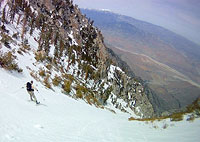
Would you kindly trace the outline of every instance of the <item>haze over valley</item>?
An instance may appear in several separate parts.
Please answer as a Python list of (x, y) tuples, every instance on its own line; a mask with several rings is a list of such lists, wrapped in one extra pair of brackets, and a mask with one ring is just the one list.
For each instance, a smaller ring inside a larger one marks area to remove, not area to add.
[(104, 36), (105, 41), (108, 47), (113, 49), (122, 59), (122, 60), (126, 61), (136, 75), (139, 76), (148, 83), (151, 87), (166, 103), (166, 109), (170, 109), (184, 107), (196, 99), (200, 94), (200, 46), (190, 41), (185, 38), (159, 26), (153, 25), (149, 23), (131, 18), (131, 17), (124, 16), (112, 13), (113, 12), (103, 11), (82, 9), (83, 14), (84, 13), (93, 20), (95, 25), (101, 29)]

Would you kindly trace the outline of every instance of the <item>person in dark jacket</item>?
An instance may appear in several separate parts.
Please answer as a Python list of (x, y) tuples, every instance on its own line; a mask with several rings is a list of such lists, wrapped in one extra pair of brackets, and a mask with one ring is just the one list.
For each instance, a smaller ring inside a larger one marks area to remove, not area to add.
[(34, 93), (34, 89), (38, 91), (33, 85), (33, 81), (29, 82), (27, 82), (27, 87), (26, 85), (27, 89), (28, 94), (29, 93), (31, 101), (37, 102), (35, 103), (38, 104), (40, 103), (38, 102), (36, 97)]

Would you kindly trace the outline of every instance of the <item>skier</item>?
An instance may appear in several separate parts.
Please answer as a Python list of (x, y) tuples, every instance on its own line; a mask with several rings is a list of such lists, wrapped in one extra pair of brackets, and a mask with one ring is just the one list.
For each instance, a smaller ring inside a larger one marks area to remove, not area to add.
[(33, 81), (29, 82), (28, 81), (26, 85), (27, 91), (29, 93), (31, 101), (37, 102), (35, 103), (38, 104), (41, 102), (38, 102), (34, 93), (34, 89), (36, 90), (39, 91), (35, 88), (34, 88), (33, 84)]

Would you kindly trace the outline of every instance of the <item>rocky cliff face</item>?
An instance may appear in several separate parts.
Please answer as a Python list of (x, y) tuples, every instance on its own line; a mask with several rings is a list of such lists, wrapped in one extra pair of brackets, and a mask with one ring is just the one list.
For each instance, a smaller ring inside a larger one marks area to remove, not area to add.
[[(3, 48), (8, 48), (10, 44), (17, 42), (16, 46), (22, 46), (24, 50), (20, 48), (16, 48), (17, 52), (13, 54), (21, 54), (19, 55), (34, 53), (35, 55), (35, 63), (36, 69), (33, 69), (27, 66), (33, 78), (41, 82), (48, 88), (53, 90), (56, 88), (60, 88), (62, 92), (76, 99), (82, 99), (92, 105), (92, 104), (102, 108), (116, 108), (124, 112), (135, 114), (143, 118), (152, 117), (157, 114), (154, 105), (149, 100), (149, 91), (143, 84), (142, 80), (134, 76), (127, 65), (119, 61), (119, 59), (113, 52), (108, 50), (104, 44), (103, 38), (101, 33), (97, 28), (93, 26), (93, 22), (86, 18), (86, 16), (82, 15), (78, 7), (73, 5), (72, 1), (66, 0), (36, 0), (32, 1), (24, 0), (5, 0), (1, 2), (1, 38), (3, 34), (12, 38), (5, 41), (1, 40), (1, 44), (4, 45)], [(28, 44), (32, 41), (27, 37), (32, 37), (37, 43), (34, 48), (30, 48)], [(14, 25), (18, 32), (15, 33), (5, 28), (9, 25)]]
[(159, 109), (172, 112), (176, 109), (180, 110), (193, 102), (199, 96), (200, 88), (197, 82), (200, 75), (198, 70), (199, 66), (198, 65), (200, 54), (199, 46), (176, 34), (168, 30), (158, 26), (126, 16), (116, 14), (111, 12), (105, 11), (91, 10), (85, 9), (81, 9), (81, 12), (85, 14), (96, 22), (93, 23), (99, 28), (100, 28), (104, 36), (105, 42), (120, 58), (128, 64), (135, 75), (139, 76), (148, 83), (149, 87), (155, 92), (160, 99), (159, 100), (160, 104)]

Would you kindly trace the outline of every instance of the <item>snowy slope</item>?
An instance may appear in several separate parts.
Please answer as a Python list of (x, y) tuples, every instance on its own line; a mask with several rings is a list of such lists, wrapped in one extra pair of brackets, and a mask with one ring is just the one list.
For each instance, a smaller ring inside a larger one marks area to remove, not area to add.
[[(34, 52), (34, 50), (37, 50), (38, 44), (34, 39), (38, 39), (40, 32), (35, 30), (32, 36), (30, 36), (29, 32), (24, 35), (31, 47), (31, 51), (27, 52), (22, 55), (16, 52), (15, 53), (19, 67), (23, 69), (23, 73), (11, 72), (0, 68), (0, 142), (8, 142), (10, 141), (17, 142), (92, 142), (96, 141), (103, 142), (143, 142), (150, 141), (155, 142), (166, 141), (197, 142), (200, 138), (199, 134), (200, 126), (200, 121), (198, 118), (192, 123), (185, 121), (175, 123), (168, 120), (153, 123), (149, 123), (134, 121), (128, 121), (128, 119), (131, 115), (114, 110), (118, 113), (115, 114), (105, 109), (100, 109), (87, 104), (82, 100), (75, 100), (63, 94), (59, 88), (53, 87), (54, 91), (44, 87), (44, 85), (32, 78), (30, 74), (31, 71), (38, 71), (40, 67), (44, 67), (44, 65), (36, 62)], [(26, 82), (32, 80), (33, 80), (35, 85), (39, 92), (35, 92), (36, 96), (41, 103), (40, 105), (36, 105), (35, 103), (30, 101), (29, 95), (26, 91), (25, 86)], [(9, 36), (11, 36), (17, 32), (21, 33), (22, 26), (21, 24), (17, 25), (16, 22), (18, 15), (16, 16), (13, 24), (4, 24), (9, 31)], [(10, 43), (11, 49), (18, 50), (19, 46), (22, 42), (22, 39), (18, 38), (14, 42)], [(6, 52), (11, 50), (2, 45), (1, 51)], [(52, 76), (56, 73), (52, 71)], [(111, 73), (109, 77), (113, 77)], [(168, 127), (165, 130), (164, 127)]]
[[(63, 45), (62, 50), (60, 45), (51, 42), (46, 45), (47, 39), (43, 39), (45, 31), (40, 28), (33, 28), (31, 31), (30, 25), (23, 21), (28, 21), (22, 13), (22, 11), (15, 13), (9, 8), (17, 5), (11, 5), (11, 0), (7, 5), (4, 0), (0, 9), (0, 16), (5, 17), (4, 20), (0, 21), (0, 39), (1, 41), (0, 52), (5, 53), (9, 51), (16, 56), (19, 67), (24, 70), (23, 74), (30, 77), (29, 73), (49, 88), (56, 89), (52, 84), (53, 80), (58, 76), (62, 82), (57, 85), (64, 90), (67, 95), (84, 99), (89, 103), (92, 103), (98, 106), (108, 104), (105, 106), (113, 109), (117, 108), (126, 112), (133, 114), (134, 117), (150, 117), (154, 114), (153, 108), (146, 95), (141, 95), (141, 90), (138, 94), (136, 90), (141, 87), (143, 88), (141, 84), (127, 76), (119, 67), (112, 65), (107, 65), (107, 63), (103, 61), (103, 56), (98, 58), (97, 54), (103, 53), (103, 47), (97, 53), (98, 47), (105, 45), (96, 42), (93, 50), (90, 46), (90, 50), (83, 46), (79, 50), (78, 47), (72, 47), (78, 44), (72, 30), (65, 33), (72, 41), (68, 43), (70, 45)], [(82, 41), (86, 42), (87, 37), (92, 33), (87, 33), (86, 39)], [(32, 9), (35, 13), (39, 12), (30, 7), (30, 12)], [(146, 106), (149, 111), (144, 113)], [(37, 20), (33, 18), (28, 20), (34, 21)], [(129, 94), (128, 99), (126, 98), (127, 93)], [(94, 33), (98, 32), (94, 28)], [(43, 71), (43, 76), (39, 74)], [(58, 34), (53, 36), (62, 36)], [(39, 60), (44, 57), (43, 61)], [(14, 16), (10, 16), (13, 12)], [(101, 41), (99, 36), (97, 39)], [(50, 50), (49, 54), (46, 50)], [(138, 95), (134, 99), (134, 95)], [(142, 108), (140, 104), (146, 104), (142, 106)], [(48, 41), (53, 39), (48, 38)], [(57, 57), (59, 52), (59, 58)], [(92, 58), (88, 57), (92, 55)], [(101, 63), (101, 57), (103, 64)], [(98, 61), (98, 67), (96, 66)], [(52, 66), (49, 68), (46, 66)], [(121, 80), (127, 80), (124, 82)], [(129, 88), (125, 86), (131, 86)], [(37, 56), (41, 55), (40, 58)]]
[[(25, 83), (32, 78), (24, 71), (23, 75), (8, 72), (1, 68), (0, 69), (0, 135), (0, 142), (7, 142), (11, 141), (16, 142), (36, 142), (34, 141), (43, 142), (92, 142), (94, 141), (105, 142), (156, 142), (165, 141), (198, 142), (200, 138), (199, 134), (200, 128), (200, 120), (198, 119), (191, 123), (185, 121), (174, 123), (168, 121), (168, 120), (159, 122), (149, 123), (133, 121), (128, 121), (129, 115), (119, 112), (115, 114), (107, 110), (99, 109), (89, 105), (82, 101), (77, 101), (62, 94), (58, 91), (53, 92), (52, 90), (48, 90), (39, 83), (35, 83), (40, 93), (36, 92), (37, 99), (41, 101), (42, 105), (37, 105), (34, 103), (29, 101), (29, 95), (23, 87)], [(165, 129), (163, 129), (164, 126), (169, 126)]]

